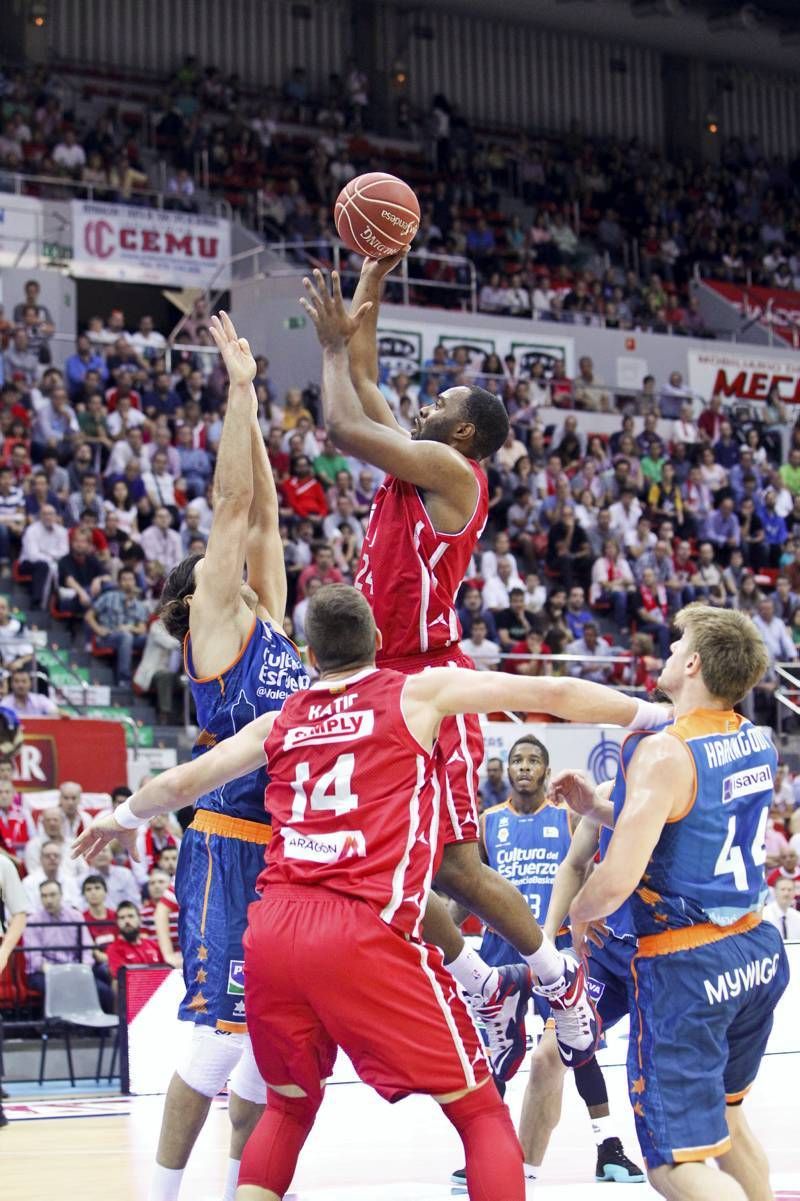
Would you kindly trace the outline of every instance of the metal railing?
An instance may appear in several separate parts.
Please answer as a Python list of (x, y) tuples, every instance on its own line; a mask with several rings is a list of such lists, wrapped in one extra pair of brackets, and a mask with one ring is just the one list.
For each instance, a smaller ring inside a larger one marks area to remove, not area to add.
[[(0, 192), (41, 199), (62, 201), (76, 199), (117, 204), (180, 210), (180, 198), (172, 194), (165, 188), (133, 187), (128, 196), (120, 195), (119, 190), (109, 183), (102, 184), (79, 180), (66, 176), (34, 175), (0, 170)], [(201, 192), (193, 197), (197, 212), (233, 220), (233, 211), (229, 202), (223, 197), (206, 197)]]
[(800, 667), (794, 663), (777, 663), (773, 665), (776, 674), (790, 685), (788, 689), (779, 684), (774, 693), (777, 702), (776, 721), (776, 732), (780, 738), (784, 733), (784, 723), (787, 712), (800, 718)]

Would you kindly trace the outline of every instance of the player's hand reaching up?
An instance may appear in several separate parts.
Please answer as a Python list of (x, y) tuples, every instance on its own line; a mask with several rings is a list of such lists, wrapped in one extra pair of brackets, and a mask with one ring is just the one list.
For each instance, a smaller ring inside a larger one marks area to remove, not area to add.
[(228, 314), (222, 310), (219, 315), (211, 318), (210, 329), (211, 335), (221, 354), (229, 375), (231, 385), (249, 386), (256, 375), (256, 363), (247, 340), (238, 337), (234, 326)]
[(343, 349), (358, 329), (367, 313), (372, 307), (372, 302), (366, 302), (354, 313), (349, 313), (343, 300), (339, 275), (335, 270), (331, 274), (331, 288), (329, 292), (323, 273), (318, 269), (313, 272), (314, 281), (304, 276), (303, 283), (308, 296), (300, 299), (300, 303), (315, 325), (322, 349)]
[(548, 791), (548, 799), (555, 804), (564, 804), (579, 816), (591, 818), (596, 814), (597, 800), (595, 785), (583, 772), (568, 770), (557, 773), (551, 781)]
[(405, 247), (396, 254), (379, 259), (365, 258), (362, 264), (361, 273), (361, 278), (372, 277), (381, 280), (398, 266), (409, 253), (410, 247)]

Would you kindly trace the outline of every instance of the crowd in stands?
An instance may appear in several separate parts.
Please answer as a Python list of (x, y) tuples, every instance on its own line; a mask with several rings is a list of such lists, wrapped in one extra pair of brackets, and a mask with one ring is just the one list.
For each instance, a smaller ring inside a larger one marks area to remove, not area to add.
[(180, 953), (176, 949), (178, 904), (173, 887), (181, 836), (180, 825), (167, 817), (154, 818), (139, 836), (138, 861), (113, 843), (102, 851), (90, 867), (81, 859), (71, 858), (71, 844), (103, 805), (117, 806), (131, 794), (126, 785), (115, 788), (109, 797), (94, 798), (91, 810), (85, 807), (80, 783), (64, 780), (53, 804), (42, 808), (35, 793), (17, 793), (12, 779), (12, 762), (0, 760), (0, 855), (10, 860), (20, 875), (28, 919), (11, 989), (0, 986), (1, 1003), (27, 1004), (44, 992), (45, 974), (52, 964), (81, 963), (91, 965), (103, 1010), (115, 1012), (117, 974), (122, 965), (158, 963), (181, 967)]
[[(290, 71), (282, 87), (256, 89), (188, 56), (142, 114), (112, 104), (99, 116), (81, 117), (67, 76), (34, 66), (0, 75), (0, 173), (22, 173), (83, 183), (97, 198), (130, 203), (153, 203), (152, 190), (164, 188), (168, 207), (195, 212), (199, 193), (198, 163), (212, 195), (222, 196), (270, 239), (309, 244), (309, 256), (326, 263), (333, 257), (332, 201), (345, 182), (364, 171), (387, 168), (387, 148), (374, 140), (377, 134), (403, 139), (394, 169), (417, 188), (423, 215), (408, 270), (429, 286), (412, 292), (415, 302), (459, 307), (471, 284), (468, 260), (477, 270), (481, 310), (572, 323), (712, 336), (686, 286), (695, 269), (724, 280), (800, 289), (800, 161), (766, 156), (756, 137), (725, 140), (717, 163), (672, 160), (634, 139), (588, 139), (575, 125), (562, 137), (488, 133), (472, 126), (442, 94), (434, 97), (427, 111), (416, 112), (402, 95), (378, 126), (367, 78), (354, 61), (317, 88), (303, 66)], [(165, 179), (148, 178), (147, 146), (167, 168)], [(42, 196), (63, 194), (57, 186), (31, 183), (28, 190)]]

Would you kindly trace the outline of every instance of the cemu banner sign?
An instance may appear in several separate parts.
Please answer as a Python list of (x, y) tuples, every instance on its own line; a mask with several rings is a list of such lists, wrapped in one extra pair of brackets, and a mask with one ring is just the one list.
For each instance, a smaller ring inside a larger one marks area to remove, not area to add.
[(73, 232), (72, 274), (78, 277), (173, 286), (206, 287), (213, 283), (226, 288), (230, 282), (230, 225), (228, 221), (210, 216), (87, 201), (73, 201), (71, 205)]

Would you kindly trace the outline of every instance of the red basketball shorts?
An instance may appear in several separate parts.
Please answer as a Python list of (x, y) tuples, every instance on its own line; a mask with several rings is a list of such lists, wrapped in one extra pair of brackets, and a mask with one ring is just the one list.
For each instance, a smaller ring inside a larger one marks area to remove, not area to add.
[[(477, 715), (467, 714), (445, 718), (441, 723), (438, 738), (445, 766), (444, 777), (441, 781), (443, 802), (441, 810), (439, 848), (452, 843), (479, 841), (478, 806), (478, 773), (484, 757), (484, 745), (480, 721)], [(474, 670), (474, 662), (457, 647), (447, 648), (440, 653), (424, 660), (419, 656), (383, 661), (379, 665), (411, 675), (428, 668), (449, 666)]]
[(331, 1075), (338, 1046), (348, 1055), (360, 1078), (387, 1100), (396, 1101), (411, 1093), (443, 1095), (475, 1086), (486, 1078), (488, 1069), (477, 1031), (449, 976), (437, 948), (410, 940), (384, 923), (367, 903), (315, 887), (268, 885), (262, 900), (251, 905), (245, 939), (245, 993), (248, 1028), (258, 1069), (269, 1086), (299, 1085), (309, 1096), (319, 1096), (321, 1084)]

